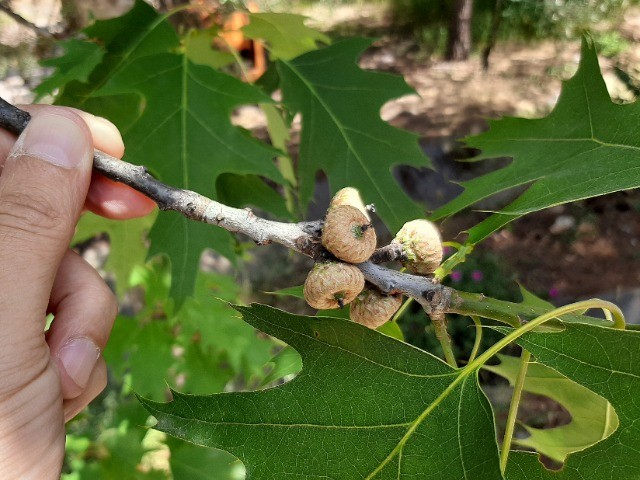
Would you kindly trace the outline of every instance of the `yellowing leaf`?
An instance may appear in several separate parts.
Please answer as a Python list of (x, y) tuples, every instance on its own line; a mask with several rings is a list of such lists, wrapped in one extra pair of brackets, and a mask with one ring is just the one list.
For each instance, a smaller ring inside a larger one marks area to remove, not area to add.
[(317, 48), (318, 43), (330, 44), (330, 38), (318, 31), (304, 25), (305, 17), (297, 14), (281, 13), (251, 13), (249, 17), (250, 23), (241, 30), (247, 37), (265, 41), (273, 59), (280, 59), (289, 60)]
[[(552, 369), (541, 364), (533, 362), (529, 364), (524, 386), (524, 391), (546, 396), (562, 405), (571, 415), (571, 423), (553, 428), (541, 429), (523, 425), (531, 437), (513, 440), (517, 444), (534, 448), (539, 452), (559, 462), (563, 462), (569, 454), (582, 450), (606, 438), (614, 432), (618, 426), (618, 418), (611, 405), (607, 400)], [(519, 367), (519, 359), (499, 354), (500, 365), (485, 365), (483, 368), (508, 379), (512, 386), (515, 381)]]

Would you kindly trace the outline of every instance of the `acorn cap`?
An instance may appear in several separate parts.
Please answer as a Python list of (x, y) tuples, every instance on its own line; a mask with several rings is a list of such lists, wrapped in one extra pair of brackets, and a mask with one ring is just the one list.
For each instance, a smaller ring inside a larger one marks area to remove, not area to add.
[(386, 295), (376, 290), (367, 288), (358, 295), (350, 305), (350, 318), (354, 321), (373, 329), (377, 328), (390, 320), (395, 313), (400, 307), (402, 303), (402, 295)]
[(349, 205), (341, 205), (329, 209), (326, 216), (322, 232), (322, 245), (339, 259), (351, 263), (360, 263), (369, 259), (376, 247), (376, 234), (369, 221), (357, 208)]
[(398, 244), (402, 245), (403, 252), (406, 256), (408, 260), (402, 264), (411, 272), (421, 275), (430, 274), (436, 270), (442, 261), (443, 255), (442, 244), (440, 234), (436, 226), (430, 221), (423, 219), (419, 219), (405, 223), (392, 242)]
[(329, 205), (329, 209), (342, 205), (349, 205), (354, 207), (361, 211), (365, 215), (368, 220), (370, 220), (370, 215), (357, 189), (352, 187), (346, 187), (339, 190), (333, 197)]
[(365, 281), (362, 272), (355, 266), (337, 262), (330, 262), (326, 263), (316, 263), (313, 268), (309, 273), (305, 282), (303, 291), (305, 299), (310, 306), (319, 310), (339, 308), (349, 303), (363, 290)]

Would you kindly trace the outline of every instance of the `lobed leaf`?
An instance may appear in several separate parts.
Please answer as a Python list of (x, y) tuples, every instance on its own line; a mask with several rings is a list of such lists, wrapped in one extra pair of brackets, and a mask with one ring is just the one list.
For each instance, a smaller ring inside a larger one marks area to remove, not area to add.
[(510, 455), (506, 478), (510, 480), (539, 479), (572, 480), (577, 479), (611, 480), (637, 478), (640, 474), (640, 457), (636, 454), (640, 446), (640, 404), (637, 400), (640, 396), (640, 331), (623, 331), (582, 324), (565, 324), (564, 331), (556, 333), (527, 333), (517, 342), (532, 353), (538, 362), (555, 370), (609, 401), (615, 410), (619, 420), (619, 427), (608, 438), (587, 449), (569, 455), (561, 472), (547, 471), (538, 461), (535, 454), (517, 452)]
[(591, 41), (585, 38), (582, 45), (582, 55), (580, 65), (575, 76), (564, 84), (557, 105), (547, 117), (539, 119), (507, 118), (489, 121), (490, 128), (487, 132), (466, 139), (467, 144), (483, 151), (474, 161), (497, 157), (512, 157), (513, 161), (505, 167), (462, 184), (465, 189), (463, 193), (433, 214), (433, 219), (440, 219), (458, 212), (491, 195), (520, 186), (528, 186), (527, 190), (506, 207), (469, 230), (469, 242), (478, 243), (492, 233), (520, 216), (559, 204), (633, 188), (640, 187), (640, 170), (637, 159), (640, 148), (640, 140), (635, 127), (640, 120), (640, 103), (619, 105), (612, 102), (599, 69), (596, 51)]
[(68, 83), (72, 81), (77, 81), (83, 83), (87, 82), (89, 76), (96, 66), (100, 63), (105, 52), (101, 46), (95, 43), (76, 39), (70, 39), (59, 42), (59, 46), (64, 49), (64, 54), (58, 57), (47, 59), (40, 62), (43, 67), (54, 67), (55, 71), (52, 75), (42, 81), (34, 90), (37, 99), (41, 98), (45, 95), (54, 93), (56, 89), (62, 88)]
[(251, 325), (283, 340), (300, 353), (304, 367), (294, 380), (277, 387), (255, 392), (232, 393), (204, 396), (191, 396), (174, 392), (173, 403), (162, 404), (143, 399), (143, 404), (158, 420), (158, 429), (200, 445), (225, 449), (244, 462), (248, 478), (273, 479), (294, 476), (302, 478), (418, 478), (440, 479), (463, 478), (501, 478), (491, 409), (479, 386), (475, 375), (464, 375), (429, 354), (351, 322), (334, 318), (306, 317), (286, 313), (263, 305), (253, 305), (249, 307), (236, 307)]
[[(69, 69), (66, 77), (56, 76), (58, 83), (65, 84), (56, 103), (73, 106), (109, 118), (120, 128), (127, 148), (125, 159), (133, 163), (144, 164), (161, 179), (177, 187), (194, 190), (211, 198), (217, 198), (217, 179), (224, 174), (242, 175), (246, 183), (259, 186), (256, 174), (280, 183), (284, 180), (273, 162), (277, 150), (253, 138), (246, 131), (231, 124), (231, 112), (240, 105), (273, 102), (261, 90), (204, 65), (192, 63), (195, 39), (188, 37), (187, 48), (181, 48), (178, 37), (164, 16), (158, 15), (152, 7), (138, 0), (131, 11), (121, 17), (97, 22), (84, 31), (87, 36), (101, 46), (105, 56), (86, 79), (86, 68), (79, 73), (84, 64), (77, 56), (68, 61)], [(171, 260), (173, 275), (171, 295), (179, 306), (193, 291), (198, 264), (203, 248), (211, 247), (231, 259), (235, 257), (231, 234), (208, 226), (205, 233), (202, 226), (162, 213), (150, 233), (150, 255), (165, 254)], [(266, 188), (254, 189), (245, 197), (236, 193), (233, 200), (238, 203), (269, 199), (263, 209), (273, 208), (282, 215), (284, 208)], [(112, 250), (126, 250), (129, 246), (115, 243)]]
[(289, 60), (318, 48), (318, 43), (328, 44), (332, 42), (329, 37), (318, 31), (304, 25), (305, 17), (301, 15), (286, 13), (253, 13), (249, 14), (249, 24), (243, 27), (242, 31), (248, 38), (265, 41), (273, 59), (280, 59)]
[(398, 164), (428, 166), (429, 162), (418, 146), (417, 135), (393, 127), (380, 119), (380, 110), (385, 101), (414, 92), (400, 76), (364, 71), (357, 66), (357, 59), (370, 44), (371, 40), (355, 38), (342, 41), (325, 48), (307, 53), (292, 60), (278, 60), (277, 65), (285, 106), (292, 112), (300, 112), (302, 119), (298, 172), (301, 200), (304, 205), (309, 201), (315, 185), (316, 174), (320, 169), (327, 175), (332, 193), (346, 186), (356, 187), (362, 192), (366, 203), (374, 203), (378, 214), (392, 231), (397, 231), (405, 221), (422, 216), (421, 209), (411, 201), (398, 185), (392, 174), (392, 167)]
[[(616, 414), (611, 405), (607, 400), (552, 369), (539, 363), (530, 362), (524, 384), (524, 391), (545, 396), (559, 403), (567, 410), (571, 417), (569, 424), (548, 428), (539, 428), (523, 425), (530, 436), (526, 438), (514, 438), (514, 443), (533, 448), (538, 452), (559, 462), (564, 462), (567, 455), (584, 449), (606, 438), (617, 429), (619, 422)], [(486, 365), (482, 367), (507, 379), (512, 386), (515, 382), (519, 367), (519, 359), (504, 355), (498, 355), (500, 365)]]

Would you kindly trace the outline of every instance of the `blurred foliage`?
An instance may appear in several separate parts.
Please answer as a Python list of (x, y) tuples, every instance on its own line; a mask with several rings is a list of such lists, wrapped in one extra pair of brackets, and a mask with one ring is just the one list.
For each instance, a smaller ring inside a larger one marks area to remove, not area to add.
[(177, 479), (212, 478), (216, 480), (231, 480), (244, 478), (244, 466), (224, 451), (209, 450), (169, 439), (163, 435), (145, 428), (148, 416), (132, 392), (163, 400), (171, 397), (169, 386), (193, 393), (210, 393), (254, 387), (264, 382), (276, 347), (275, 342), (243, 322), (229, 304), (240, 302), (240, 290), (233, 276), (201, 272), (197, 277), (195, 294), (175, 313), (173, 301), (169, 299), (170, 269), (166, 259), (159, 258), (133, 270), (131, 282), (142, 301), (135, 316), (118, 316), (104, 355), (110, 367), (109, 385), (105, 393), (68, 426), (67, 451), (64, 480), (99, 479)]
[[(632, 4), (638, 4), (637, 0), (503, 0), (498, 40), (505, 40), (578, 39), (583, 32), (590, 30), (597, 40), (603, 22), (614, 24), (619, 21), (625, 9)], [(398, 29), (414, 34), (421, 43), (431, 51), (438, 52), (443, 51), (446, 45), (448, 28), (452, 12), (453, 2), (446, 0), (391, 0), (391, 9), (394, 23)], [(480, 48), (484, 43), (488, 35), (495, 6), (497, 0), (475, 0), (472, 23), (472, 41), (476, 48)], [(608, 33), (602, 33), (603, 42), (612, 49), (618, 49), (624, 45), (620, 38)]]

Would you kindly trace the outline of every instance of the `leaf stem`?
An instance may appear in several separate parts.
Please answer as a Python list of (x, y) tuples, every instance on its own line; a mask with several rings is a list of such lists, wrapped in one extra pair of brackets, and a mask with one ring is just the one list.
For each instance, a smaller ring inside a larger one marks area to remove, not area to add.
[(483, 331), (482, 330), (482, 325), (480, 320), (478, 316), (473, 315), (469, 318), (471, 318), (475, 326), (475, 336), (474, 345), (471, 352), (468, 362), (472, 362), (476, 357), (479, 350), (481, 344)]
[[(446, 309), (447, 313), (456, 313), (467, 316), (477, 316), (495, 320), (516, 328), (523, 324), (549, 311), (542, 307), (500, 300), (474, 293), (452, 290), (450, 304)], [(610, 321), (583, 315), (585, 311), (591, 308), (603, 308), (599, 306), (591, 306), (582, 310), (576, 309), (564, 317), (563, 321), (587, 324), (603, 327), (610, 325)], [(619, 317), (614, 323), (615, 328), (625, 328)], [(605, 307), (605, 311), (609, 309)]]
[(447, 363), (454, 368), (458, 368), (457, 362), (453, 353), (451, 339), (447, 330), (446, 317), (444, 312), (432, 312), (430, 315), (435, 331), (436, 336), (442, 348)]
[(527, 371), (531, 356), (529, 351), (523, 349), (521, 354), (520, 367), (514, 384), (514, 388), (510, 404), (502, 447), (500, 454), (500, 468), (503, 475), (505, 473), (513, 436), (518, 411)]
[(396, 312), (391, 321), (393, 322), (397, 322), (402, 316), (406, 311), (413, 301), (413, 298), (409, 297), (405, 301), (397, 312)]
[(547, 321), (575, 312), (585, 309), (596, 308), (606, 309), (611, 312), (614, 319), (615, 328), (624, 328), (624, 317), (620, 309), (612, 303), (597, 299), (593, 299), (564, 306), (541, 315), (530, 322), (516, 329), (507, 335), (466, 366), (456, 371), (457, 376), (449, 385), (412, 423), (398, 443), (382, 462), (367, 476), (365, 480), (373, 479), (402, 449), (408, 440), (418, 427), (433, 411), (437, 406), (455, 390), (457, 386), (486, 363), (492, 357), (510, 343), (516, 340), (524, 334), (534, 329)]
[(571, 313), (585, 309), (597, 308), (609, 310), (613, 317), (613, 327), (619, 329), (625, 329), (625, 324), (624, 315), (617, 305), (597, 298), (584, 301), (578, 302), (554, 309), (538, 317), (508, 334), (489, 348), (466, 367), (472, 370), (479, 368), (483, 365), (503, 348), (516, 340), (524, 334), (534, 329), (547, 321), (558, 318)]
[(244, 62), (239, 53), (226, 39), (223, 35), (218, 37), (222, 39), (222, 41), (229, 51), (229, 52), (233, 57), (235, 62), (239, 68), (241, 73), (242, 78), (247, 82), (249, 82), (249, 77), (248, 72), (244, 64)]

